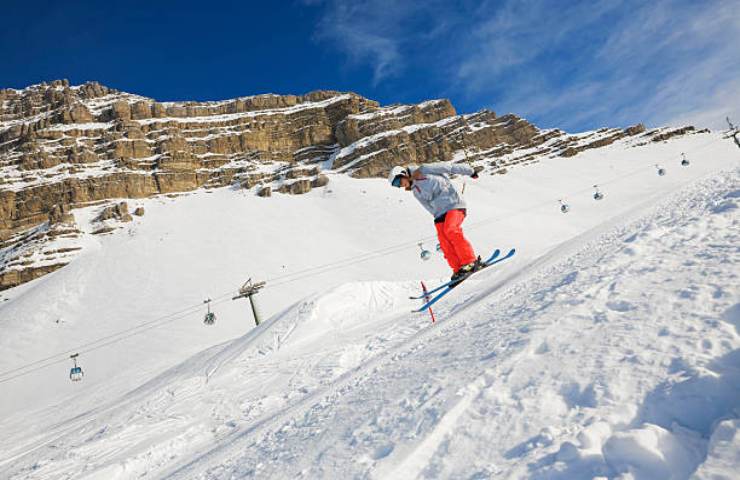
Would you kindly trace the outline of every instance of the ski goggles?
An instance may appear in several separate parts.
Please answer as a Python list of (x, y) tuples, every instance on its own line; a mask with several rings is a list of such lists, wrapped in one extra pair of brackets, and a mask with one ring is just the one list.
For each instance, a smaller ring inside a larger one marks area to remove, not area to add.
[(402, 175), (397, 175), (393, 180), (391, 183), (393, 187), (397, 187), (397, 188), (401, 186), (401, 181)]

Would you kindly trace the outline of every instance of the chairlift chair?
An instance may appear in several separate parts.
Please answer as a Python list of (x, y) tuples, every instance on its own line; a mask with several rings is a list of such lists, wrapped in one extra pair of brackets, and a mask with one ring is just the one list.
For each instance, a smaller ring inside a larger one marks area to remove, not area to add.
[(595, 191), (593, 195), (594, 200), (601, 200), (604, 198), (604, 194), (603, 193), (599, 191), (599, 189), (598, 185), (594, 185)]
[(420, 255), (421, 260), (426, 261), (430, 259), (432, 254), (429, 250), (427, 250), (423, 247), (423, 243), (419, 242), (418, 245), (420, 249), (421, 250)]
[(562, 200), (559, 200), (560, 205), (560, 209), (561, 213), (567, 213), (571, 210), (570, 209), (569, 205)]
[(71, 368), (69, 376), (71, 381), (80, 381), (83, 379), (84, 373), (81, 367), (77, 365), (77, 357), (80, 355), (77, 353), (70, 356), (73, 361), (74, 366)]
[(215, 314), (210, 311), (210, 305), (211, 299), (209, 298), (203, 302), (207, 304), (207, 312), (204, 318), (204, 324), (208, 325), (212, 325), (216, 322), (216, 318)]

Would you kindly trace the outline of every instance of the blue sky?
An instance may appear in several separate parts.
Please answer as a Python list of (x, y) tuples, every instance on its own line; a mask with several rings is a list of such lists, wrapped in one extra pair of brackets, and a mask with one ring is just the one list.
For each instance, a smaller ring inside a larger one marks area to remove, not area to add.
[(103, 1), (38, 2), (5, 1), (0, 36), (0, 87), (19, 87), (57, 78), (67, 78), (76, 84), (93, 79), (112, 87), (161, 100), (214, 100), (260, 93), (302, 93), (317, 89), (351, 90), (386, 104), (416, 102), (431, 98), (449, 97), (461, 113), (488, 107), (498, 113), (516, 112), (542, 126), (576, 131), (608, 126), (625, 126), (642, 121), (652, 126), (689, 123), (721, 129), (726, 114), (740, 124), (740, 7), (738, 0), (575, 1), (517, 0), (478, 1), (430, 0), (422, 2), (382, 0), (355, 1), (299, 0), (265, 2)]

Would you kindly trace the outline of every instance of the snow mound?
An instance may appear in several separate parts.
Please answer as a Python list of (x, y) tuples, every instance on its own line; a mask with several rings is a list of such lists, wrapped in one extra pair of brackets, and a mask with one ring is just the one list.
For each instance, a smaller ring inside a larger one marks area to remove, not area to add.
[(224, 365), (238, 369), (249, 364), (257, 357), (263, 357), (279, 353), (292, 356), (324, 350), (328, 346), (339, 344), (342, 350), (338, 361), (343, 370), (356, 365), (365, 357), (359, 350), (371, 351), (373, 347), (362, 342), (351, 344), (357, 335), (364, 339), (363, 333), (387, 324), (400, 314), (408, 311), (408, 302), (404, 299), (414, 291), (410, 282), (351, 282), (332, 288), (327, 292), (314, 295), (273, 316), (256, 329), (229, 344), (218, 354), (209, 359), (204, 368), (196, 361), (197, 369), (203, 368), (206, 377), (211, 377)]

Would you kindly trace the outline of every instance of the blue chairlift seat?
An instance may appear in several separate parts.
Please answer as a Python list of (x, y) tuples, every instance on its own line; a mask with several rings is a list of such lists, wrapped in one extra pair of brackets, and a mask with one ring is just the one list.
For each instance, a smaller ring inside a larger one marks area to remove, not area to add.
[(84, 374), (81, 367), (77, 366), (74, 367), (70, 369), (70, 380), (75, 381), (79, 381), (83, 379)]

